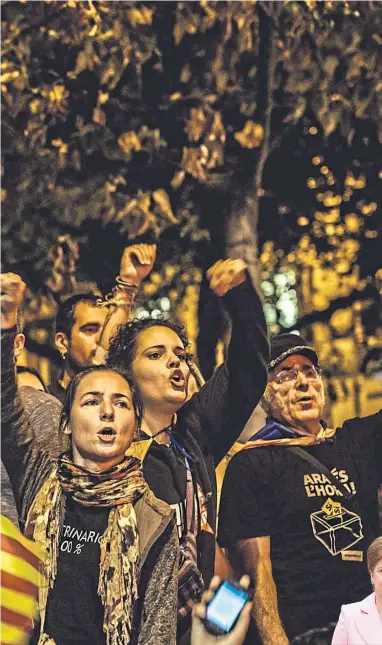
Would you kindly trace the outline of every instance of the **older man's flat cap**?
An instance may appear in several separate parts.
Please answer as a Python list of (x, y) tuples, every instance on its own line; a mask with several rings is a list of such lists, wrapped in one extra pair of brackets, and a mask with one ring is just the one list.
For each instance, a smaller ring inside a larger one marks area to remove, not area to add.
[(299, 354), (303, 355), (310, 359), (315, 366), (318, 366), (318, 356), (315, 350), (304, 337), (294, 333), (284, 333), (274, 336), (271, 340), (271, 345), (269, 369), (272, 370), (288, 357), (292, 355)]

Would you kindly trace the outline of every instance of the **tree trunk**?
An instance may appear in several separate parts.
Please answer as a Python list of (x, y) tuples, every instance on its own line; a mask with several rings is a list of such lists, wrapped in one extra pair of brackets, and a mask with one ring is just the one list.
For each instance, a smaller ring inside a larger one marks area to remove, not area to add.
[(238, 197), (233, 199), (230, 205), (230, 212), (226, 222), (226, 253), (227, 257), (238, 258), (244, 259), (248, 265), (248, 269), (254, 284), (258, 285), (258, 240), (257, 229), (259, 213), (259, 198), (249, 186), (246, 193), (243, 197)]
[[(275, 78), (278, 56), (274, 23), (271, 15), (272, 9), (268, 3), (263, 7), (259, 2), (259, 32), (260, 36), (258, 82), (258, 111), (257, 120), (263, 124), (264, 136), (257, 158), (254, 170), (250, 173), (246, 172), (244, 177), (237, 177), (229, 187), (225, 195), (227, 205), (225, 211), (224, 231), (211, 231), (211, 241), (216, 237), (219, 245), (222, 232), (224, 237), (222, 246), (226, 257), (241, 258), (247, 262), (249, 274), (260, 293), (260, 277), (258, 269), (258, 225), (260, 209), (260, 200), (263, 194), (262, 184), (265, 165), (271, 151), (271, 124), (274, 101)], [(220, 304), (210, 291), (206, 282), (202, 282), (201, 288), (198, 313), (199, 325), (199, 333), (197, 343), (199, 361), (204, 377), (209, 378), (213, 371), (216, 345), (219, 340), (223, 340), (224, 344), (228, 343), (228, 331), (230, 322), (225, 315)]]
[(258, 99), (257, 120), (263, 124), (264, 135), (257, 159), (254, 171), (251, 175), (249, 180), (243, 184), (238, 183), (235, 190), (236, 194), (231, 201), (230, 208), (226, 222), (226, 251), (228, 257), (242, 257), (248, 264), (249, 272), (255, 285), (259, 287), (260, 278), (258, 270), (258, 227), (260, 211), (260, 201), (264, 193), (263, 188), (263, 182), (264, 168), (269, 156), (271, 148), (271, 125), (274, 101), (275, 78), (278, 59), (278, 52), (276, 44), (276, 33), (272, 16), (269, 13), (272, 9), (268, 3), (264, 10), (263, 3), (259, 3), (259, 32), (260, 36), (258, 80)]

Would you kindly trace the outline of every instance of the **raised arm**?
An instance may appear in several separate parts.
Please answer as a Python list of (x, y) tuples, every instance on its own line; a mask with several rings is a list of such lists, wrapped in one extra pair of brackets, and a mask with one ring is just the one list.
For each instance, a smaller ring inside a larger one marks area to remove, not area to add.
[(25, 288), (25, 284), (18, 275), (11, 273), (1, 275), (1, 323), (2, 331), (1, 354), (1, 374), (2, 378), (1, 399), (2, 424), (1, 433), (1, 444), (2, 448), (1, 457), (9, 476), (12, 486), (18, 512), (25, 521), (25, 515), (34, 496), (51, 471), (52, 461), (48, 454), (35, 448), (35, 439), (33, 430), (24, 412), (17, 388), (13, 349), (16, 332), (16, 321), (18, 309), (22, 301)]
[[(352, 447), (352, 451), (355, 460), (362, 459), (362, 453), (358, 447), (360, 442), (367, 444), (369, 446), (373, 446), (375, 457), (375, 462), (377, 466), (377, 482), (379, 486), (382, 484), (382, 409), (375, 414), (365, 417), (358, 417), (351, 419), (345, 421), (342, 427), (338, 432), (340, 433), (347, 432), (350, 438)], [(375, 531), (379, 532), (378, 527)]]
[(119, 326), (124, 324), (130, 320), (135, 297), (141, 283), (151, 271), (155, 261), (156, 255), (156, 245), (140, 244), (136, 244), (125, 248), (121, 259), (120, 270), (120, 274), (116, 280), (116, 285), (111, 296), (103, 301), (102, 306), (108, 306), (108, 314), (103, 328), (94, 362), (98, 364), (102, 364), (106, 362), (107, 353), (111, 340), (115, 334)]
[(266, 324), (260, 299), (247, 272), (245, 263), (241, 260), (224, 260), (215, 264), (208, 273), (211, 288), (219, 297), (223, 297), (224, 304), (229, 311), (232, 321), (232, 330), (227, 361), (218, 368), (209, 380), (185, 407), (184, 413), (191, 416), (195, 414), (202, 420), (205, 438), (210, 445), (216, 464), (223, 458), (240, 434), (262, 395), (267, 381), (267, 367), (269, 356), (269, 347)]

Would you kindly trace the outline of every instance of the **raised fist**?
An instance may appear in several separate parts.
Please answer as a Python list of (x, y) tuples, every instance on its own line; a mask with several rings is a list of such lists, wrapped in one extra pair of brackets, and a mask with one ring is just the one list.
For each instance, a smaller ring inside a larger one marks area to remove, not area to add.
[(125, 248), (121, 259), (120, 270), (120, 276), (122, 280), (136, 286), (139, 286), (141, 282), (151, 271), (155, 261), (157, 248), (155, 244), (135, 244)]
[(26, 286), (21, 277), (13, 273), (0, 274), (1, 288), (1, 325), (3, 329), (8, 329), (16, 325), (17, 317), (17, 313), (23, 299)]
[(210, 287), (215, 294), (220, 297), (225, 295), (230, 290), (244, 282), (246, 278), (245, 272), (247, 268), (246, 263), (240, 259), (229, 259), (225, 260), (219, 260), (206, 272), (210, 283)]

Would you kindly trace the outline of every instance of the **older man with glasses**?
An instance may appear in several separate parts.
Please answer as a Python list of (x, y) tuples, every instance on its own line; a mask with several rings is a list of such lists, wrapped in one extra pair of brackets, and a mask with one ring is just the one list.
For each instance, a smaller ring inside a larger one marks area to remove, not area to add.
[(378, 511), (377, 492), (382, 480), (382, 412), (372, 416), (348, 421), (338, 430), (328, 429), (322, 419), (324, 392), (316, 350), (302, 337), (295, 334), (280, 334), (272, 340), (268, 382), (262, 401), (267, 417), (266, 424), (229, 464), (223, 486), (219, 524), (219, 543), (228, 549), (233, 565), (241, 572), (250, 573), (255, 584), (254, 613), (263, 645), (285, 645), (295, 636), (311, 628), (322, 627), (335, 620), (342, 604), (355, 602), (371, 591), (366, 562), (366, 549), (381, 532)]

